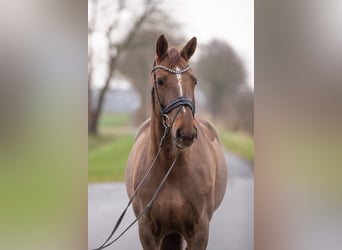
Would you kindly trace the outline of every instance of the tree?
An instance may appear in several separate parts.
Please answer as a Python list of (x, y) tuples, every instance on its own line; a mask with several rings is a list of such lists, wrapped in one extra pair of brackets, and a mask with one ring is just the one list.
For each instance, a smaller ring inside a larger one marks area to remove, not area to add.
[[(93, 64), (92, 66), (93, 50), (91, 45), (91, 41), (92, 40), (88, 39), (88, 131), (90, 129), (93, 117), (92, 118), (93, 113), (92, 106), (92, 96), (91, 85), (93, 74)], [(95, 28), (97, 11), (96, 6), (97, 8), (97, 0), (93, 0), (92, 2), (93, 4), (93, 8), (91, 8), (92, 11), (89, 18), (88, 19), (88, 38), (92, 36)]]
[[(88, 59), (90, 62), (88, 73), (88, 81), (89, 95), (91, 95), (92, 77), (94, 69), (94, 65), (96, 60), (100, 61), (107, 66), (107, 73), (97, 101), (96, 105), (89, 105), (89, 120), (88, 133), (96, 134), (98, 129), (98, 122), (101, 114), (105, 96), (118, 65), (118, 62), (123, 53), (127, 50), (134, 41), (139, 31), (145, 26), (153, 23), (155, 17), (164, 12), (159, 8), (160, 4), (160, 0), (143, 0), (141, 5), (134, 4), (134, 8), (125, 1), (113, 1), (99, 0), (97, 1), (92, 1), (90, 7), (93, 11), (88, 18), (93, 21), (88, 22), (88, 33), (91, 47), (88, 54)], [(101, 33), (107, 42), (107, 49), (102, 56), (96, 55), (97, 54), (91, 42), (93, 37), (96, 32)]]
[(217, 40), (214, 40), (201, 48), (201, 52), (195, 68), (199, 81), (199, 85), (207, 94), (209, 111), (213, 114), (214, 117), (219, 118), (221, 112), (225, 111), (227, 107), (224, 104), (226, 100), (231, 98), (239, 86), (246, 84), (246, 73), (241, 60), (232, 48), (225, 42)]
[(254, 132), (254, 93), (249, 87), (241, 85), (229, 101), (228, 99), (226, 104), (224, 105), (229, 109), (224, 117), (224, 122), (226, 127), (236, 131), (237, 130), (246, 132), (253, 136)]

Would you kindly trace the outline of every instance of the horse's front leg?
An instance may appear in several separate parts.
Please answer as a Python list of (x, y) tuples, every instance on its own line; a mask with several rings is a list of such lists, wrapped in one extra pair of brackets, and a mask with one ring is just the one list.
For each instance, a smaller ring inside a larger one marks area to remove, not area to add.
[(153, 228), (152, 230), (153, 225), (152, 225), (151, 221), (141, 218), (143, 219), (139, 220), (139, 233), (140, 241), (144, 250), (156, 250), (158, 249), (159, 239), (153, 233)]
[(207, 246), (208, 242), (209, 230), (209, 223), (203, 223), (199, 225), (196, 228), (195, 232), (189, 237), (187, 237), (187, 250), (205, 250)]

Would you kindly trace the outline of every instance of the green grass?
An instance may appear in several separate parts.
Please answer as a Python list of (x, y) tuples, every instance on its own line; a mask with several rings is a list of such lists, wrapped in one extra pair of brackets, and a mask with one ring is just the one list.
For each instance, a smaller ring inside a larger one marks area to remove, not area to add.
[[(135, 131), (136, 129), (128, 127), (129, 121), (129, 114), (103, 114), (100, 119), (99, 136), (88, 136), (88, 182), (94, 182), (117, 181), (124, 181), (125, 175), (125, 168), (129, 153), (134, 143)], [(224, 147), (234, 153), (252, 162), (254, 159), (254, 142), (252, 137), (244, 134), (219, 129), (219, 133)]]
[(220, 137), (224, 147), (234, 153), (251, 162), (253, 162), (254, 158), (254, 142), (253, 138), (245, 134), (234, 132), (233, 132), (220, 129), (219, 130)]
[[(108, 134), (104, 134), (100, 136), (89, 136), (88, 145), (88, 181), (91, 182), (120, 181), (124, 181), (125, 175), (125, 167), (129, 153), (133, 145), (135, 136), (134, 133), (125, 131), (119, 132), (116, 130), (118, 132)], [(219, 130), (220, 136), (224, 147), (234, 153), (252, 162), (254, 159), (254, 140), (249, 136), (244, 134), (222, 130)]]
[(125, 167), (129, 153), (133, 145), (134, 139), (134, 130), (128, 128), (129, 122), (129, 114), (125, 113), (113, 114), (105, 113), (101, 115), (99, 123), (99, 136), (88, 136), (88, 181), (91, 182), (116, 181), (123, 181), (125, 176)]
[(134, 140), (134, 134), (125, 134), (120, 136), (115, 137), (111, 136), (93, 137), (89, 137), (89, 141), (88, 164), (88, 182), (113, 181), (123, 181), (125, 176), (125, 167), (128, 156), (133, 144)]
[(112, 143), (115, 139), (118, 136), (112, 135), (103, 135), (95, 136), (91, 135), (89, 136), (88, 137), (88, 151), (89, 153), (94, 151), (100, 147), (109, 143)]
[(128, 126), (129, 122), (129, 114), (127, 113), (119, 113), (115, 114), (105, 113), (103, 115), (102, 113), (99, 123), (99, 127), (121, 127)]

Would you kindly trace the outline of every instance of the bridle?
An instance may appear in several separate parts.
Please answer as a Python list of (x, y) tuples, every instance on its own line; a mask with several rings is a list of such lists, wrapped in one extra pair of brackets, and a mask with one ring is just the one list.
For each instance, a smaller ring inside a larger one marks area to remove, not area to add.
[(191, 69), (191, 65), (188, 65), (184, 68), (180, 70), (175, 70), (162, 65), (157, 65), (155, 60), (154, 62), (153, 67), (153, 68), (151, 72), (153, 75), (153, 84), (151, 92), (152, 98), (153, 101), (154, 99), (154, 92), (156, 93), (161, 115), (163, 119), (164, 128), (166, 124), (167, 125), (173, 124), (174, 121), (180, 110), (180, 108), (177, 112), (175, 117), (172, 122), (168, 124), (167, 121), (170, 121), (168, 114), (173, 110), (179, 107), (184, 106), (188, 106), (192, 113), (194, 117), (195, 113), (195, 106), (190, 98), (185, 96), (181, 96), (175, 99), (166, 106), (163, 105), (156, 85), (157, 83), (155, 71), (158, 69), (163, 69), (171, 73), (176, 74), (180, 74), (184, 73), (190, 69)]
[[(189, 70), (192, 67), (189, 65), (183, 69), (178, 71), (161, 65), (156, 65), (155, 61), (151, 72), (153, 75), (153, 84), (151, 93), (152, 95), (152, 99), (154, 102), (154, 92), (156, 92), (157, 97), (163, 122), (164, 130), (163, 135), (161, 138), (156, 156), (154, 158), (148, 170), (137, 187), (124, 210), (117, 221), (110, 235), (104, 243), (99, 247), (92, 250), (100, 250), (106, 248), (111, 245), (124, 235), (124, 233), (128, 231), (152, 206), (175, 164), (181, 152), (178, 148), (176, 156), (162, 180), (150, 201), (143, 210), (130, 225), (125, 228), (116, 238), (109, 242), (117, 230), (123, 219), (127, 210), (131, 204), (134, 198), (138, 192), (142, 187), (145, 181), (151, 172), (153, 167), (154, 167), (163, 146), (164, 141), (182, 107), (187, 105), (191, 110), (194, 117), (195, 113), (195, 107), (191, 99), (185, 96), (181, 96), (177, 98), (171, 102), (165, 107), (162, 103), (157, 89), (156, 82), (156, 78), (155, 71), (158, 69), (163, 69), (174, 74), (181, 74)], [(169, 113), (176, 108), (178, 108), (175, 116), (171, 122), (168, 116)]]

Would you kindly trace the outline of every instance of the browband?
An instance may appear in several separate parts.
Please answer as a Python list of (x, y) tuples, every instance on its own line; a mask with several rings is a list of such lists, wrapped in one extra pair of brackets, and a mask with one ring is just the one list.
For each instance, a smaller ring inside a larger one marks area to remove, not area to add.
[(176, 74), (181, 74), (189, 70), (192, 67), (189, 65), (185, 67), (186, 68), (180, 70), (176, 70), (166, 67), (162, 65), (155, 65), (153, 69), (152, 68), (152, 72), (153, 72), (158, 69), (160, 68), (168, 71), (171, 73)]

